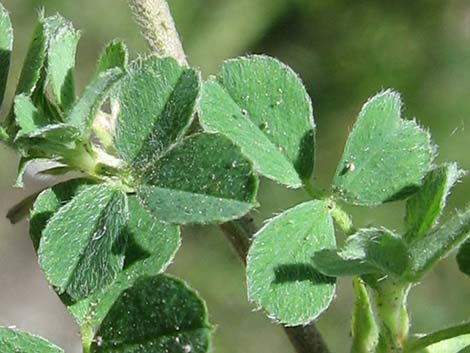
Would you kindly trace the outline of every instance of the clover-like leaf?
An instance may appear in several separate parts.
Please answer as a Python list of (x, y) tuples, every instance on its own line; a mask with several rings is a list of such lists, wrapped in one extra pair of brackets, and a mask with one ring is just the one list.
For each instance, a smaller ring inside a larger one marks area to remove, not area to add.
[(151, 164), (149, 168), (140, 178), (137, 194), (143, 204), (157, 220), (169, 223), (182, 224), (205, 224), (213, 222), (222, 222), (241, 217), (256, 205), (255, 199), (258, 185), (258, 180), (252, 169), (252, 165), (242, 154), (239, 148), (231, 143), (226, 137), (216, 134), (196, 134), (185, 139), (171, 149), (164, 155)]
[(84, 140), (89, 136), (97, 112), (107, 97), (112, 87), (123, 77), (124, 73), (122, 69), (118, 67), (113, 68), (99, 73), (85, 89), (80, 98), (75, 103), (68, 114), (65, 118), (65, 122), (69, 125), (72, 125), (80, 131)]
[(80, 38), (80, 32), (74, 29), (72, 24), (58, 14), (50, 19), (55, 22), (49, 34), (49, 41), (47, 53), (47, 64), (48, 68), (46, 74), (51, 87), (51, 91), (57, 104), (63, 111), (67, 111), (73, 104), (75, 100), (74, 73), (76, 49)]
[(11, 55), (13, 44), (13, 32), (10, 18), (6, 9), (0, 3), (0, 105), (2, 104), (6, 87), (10, 65)]
[(50, 121), (47, 116), (46, 116), (36, 108), (31, 99), (31, 98), (23, 94), (21, 94), (15, 97), (14, 105), (14, 109), (15, 119), (17, 124), (19, 128), (16, 138), (19, 138), (27, 135), (47, 125)]
[(78, 194), (93, 185), (95, 183), (88, 179), (78, 178), (80, 179), (73, 179), (56, 185), (41, 192), (35, 200), (30, 213), (30, 222), (29, 233), (34, 246), (36, 250), (38, 249), (42, 233), (52, 216), (63, 206), (69, 202)]
[(227, 61), (217, 79), (213, 78), (203, 85), (203, 91), (199, 107), (199, 119), (205, 130), (209, 132), (219, 132), (231, 139), (254, 164), (255, 169), (261, 174), (290, 187), (300, 187), (303, 181), (312, 175), (314, 158), (314, 133), (315, 129), (311, 101), (300, 79), (290, 68), (273, 58), (262, 56), (250, 56)]
[(42, 338), (16, 329), (12, 329), (4, 327), (0, 327), (0, 353), (64, 353), (63, 350)]
[(412, 243), (409, 248), (412, 261), (412, 267), (410, 273), (410, 280), (417, 281), (437, 262), (446, 256), (463, 242), (470, 236), (470, 207), (463, 212), (459, 212), (453, 217), (447, 221), (434, 231)]
[(392, 232), (384, 228), (378, 229), (370, 228), (372, 229), (362, 229), (354, 235), (349, 237), (343, 249), (339, 251), (335, 250), (325, 250), (315, 253), (312, 258), (314, 268), (326, 275), (331, 276), (354, 276), (373, 273), (381, 273), (397, 277), (401, 276), (409, 268), (410, 260), (406, 245), (400, 237)]
[(33, 34), (33, 38), (27, 53), (19, 79), (16, 91), (17, 94), (25, 94), (27, 97), (32, 95), (40, 79), (41, 73), (44, 67), (47, 54), (47, 47), (46, 20), (41, 14)]
[(182, 67), (172, 58), (158, 58), (154, 56), (138, 59), (129, 66), (127, 74), (116, 88), (114, 95), (114, 104), (119, 107), (119, 116), (117, 122), (114, 143), (121, 158), (132, 164), (134, 168), (144, 169), (156, 159), (167, 151), (171, 145), (178, 141), (188, 129), (194, 115), (194, 108), (199, 91), (200, 81), (199, 75), (195, 70)]
[(125, 71), (128, 63), (128, 50), (126, 46), (123, 42), (118, 40), (114, 40), (106, 46), (98, 61), (97, 72), (102, 72), (113, 68), (118, 67)]
[(407, 227), (407, 232), (405, 237), (408, 241), (412, 241), (421, 237), (436, 225), (445, 206), (447, 197), (451, 189), (458, 180), (464, 173), (458, 169), (457, 163), (450, 163), (431, 170), (424, 180), (423, 185), (417, 193), (407, 200), (406, 209), (406, 216), (405, 220)]
[(54, 286), (59, 294), (66, 293), (75, 300), (86, 297), (100, 290), (112, 282), (123, 268), (125, 239), (119, 236), (127, 219), (127, 204), (125, 194), (113, 186), (104, 184), (89, 187), (81, 192), (55, 214), (49, 221), (42, 234), (38, 252), (40, 265), (50, 284)]
[(468, 240), (462, 244), (457, 254), (457, 261), (460, 271), (465, 274), (469, 276), (470, 276), (470, 241)]
[(91, 353), (137, 352), (160, 353), (181, 353), (185, 352), (198, 353), (206, 353), (210, 346), (210, 325), (207, 318), (207, 310), (204, 302), (195, 292), (178, 279), (163, 275), (148, 277), (140, 280), (132, 287), (122, 293), (111, 308), (96, 334), (96, 339), (91, 348)]
[(257, 304), (257, 306), (266, 310), (269, 316), (288, 326), (304, 325), (315, 319), (329, 307), (335, 292), (335, 282), (333, 278), (325, 276), (315, 270), (311, 263), (311, 256), (317, 251), (335, 246), (334, 228), (327, 203), (322, 201), (311, 201), (299, 205), (270, 220), (256, 235), (247, 257), (247, 278), (249, 299)]
[(123, 230), (124, 235), (127, 239), (127, 246), (123, 271), (117, 276), (115, 281), (102, 292), (94, 295), (72, 304), (68, 308), (79, 324), (94, 327), (98, 326), (113, 304), (122, 292), (132, 286), (137, 279), (143, 276), (152, 276), (163, 272), (169, 265), (180, 245), (180, 236), (179, 227), (172, 225), (166, 225), (156, 222), (139, 203), (135, 195), (128, 197), (129, 219)]
[(353, 204), (369, 206), (379, 205), (386, 202), (405, 198), (421, 184), (424, 177), (430, 169), (435, 152), (428, 133), (418, 126), (415, 120), (401, 120), (401, 108), (402, 104), (399, 95), (393, 91), (387, 90), (370, 99), (363, 107), (346, 143), (345, 149), (334, 178), (333, 187), (335, 192), (346, 201)]

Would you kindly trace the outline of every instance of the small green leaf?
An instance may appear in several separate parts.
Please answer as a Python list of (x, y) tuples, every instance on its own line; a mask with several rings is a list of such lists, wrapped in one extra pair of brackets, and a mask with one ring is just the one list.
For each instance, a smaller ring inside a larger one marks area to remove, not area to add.
[(141, 184), (137, 189), (137, 194), (140, 200), (156, 219), (163, 222), (179, 224), (205, 224), (215, 222), (223, 222), (240, 217), (245, 214), (257, 204), (255, 200), (258, 184), (258, 178), (253, 173), (251, 164), (241, 153), (239, 149), (223, 136), (215, 134), (198, 134), (186, 138), (167, 152), (164, 156), (152, 163), (140, 180)]
[(139, 203), (135, 195), (131, 195), (128, 200), (129, 212), (129, 219), (123, 231), (128, 240), (124, 268), (113, 283), (103, 292), (95, 294), (68, 307), (71, 313), (80, 325), (87, 325), (94, 328), (99, 325), (119, 295), (125, 290), (132, 286), (137, 279), (143, 276), (151, 276), (156, 275), (164, 271), (170, 263), (180, 246), (180, 232), (177, 226), (160, 224), (154, 220)]
[(116, 88), (115, 99), (119, 107), (119, 115), (116, 128), (115, 145), (121, 158), (141, 169), (147, 167), (154, 160), (163, 154), (184, 135), (193, 119), (195, 102), (199, 92), (200, 80), (199, 75), (195, 70), (182, 67), (173, 59), (169, 58), (163, 59), (152, 56), (135, 61), (131, 64), (125, 77)]
[[(16, 93), (17, 95), (24, 94), (25, 96), (32, 97), (35, 103), (41, 103), (43, 110), (51, 113), (56, 119), (58, 114), (57, 110), (48, 99), (45, 93), (47, 84), (52, 74), (53, 69), (46, 66), (48, 59), (48, 53), (51, 41), (57, 32), (67, 22), (59, 15), (45, 18), (43, 13), (40, 13), (37, 25), (33, 34), (33, 38), (27, 53), (26, 57), (18, 82)], [(11, 113), (7, 116), (6, 125), (11, 133), (16, 132), (17, 128), (13, 125), (13, 114)]]
[(457, 261), (460, 271), (465, 274), (470, 276), (470, 241), (468, 240), (462, 244), (457, 255)]
[(85, 89), (80, 98), (76, 102), (68, 114), (65, 119), (66, 123), (75, 127), (81, 132), (83, 139), (89, 136), (96, 113), (103, 103), (112, 87), (123, 77), (124, 73), (121, 69), (116, 67), (100, 73), (93, 80)]
[(417, 193), (407, 200), (406, 209), (406, 216), (405, 220), (407, 227), (407, 232), (405, 237), (409, 242), (422, 237), (427, 232), (433, 228), (437, 223), (440, 216), (445, 206), (447, 197), (450, 191), (453, 186), (464, 173), (458, 169), (457, 163), (451, 163), (433, 169), (425, 178), (423, 185)]
[(326, 275), (335, 276), (360, 275), (374, 273), (382, 273), (397, 277), (401, 276), (409, 267), (410, 260), (406, 245), (400, 237), (392, 232), (384, 228), (378, 229), (371, 228), (359, 230), (355, 235), (349, 237), (344, 247), (341, 251), (329, 250), (325, 250), (315, 253), (312, 259), (315, 269)]
[(265, 310), (269, 316), (288, 326), (304, 325), (314, 320), (324, 311), (328, 308), (333, 298), (335, 290), (334, 279), (323, 275), (316, 271), (311, 264), (311, 257), (315, 251), (335, 246), (335, 240), (333, 222), (326, 202), (320, 201), (311, 201), (299, 205), (270, 220), (256, 235), (247, 257), (247, 278), (249, 299)]
[(6, 142), (9, 141), (9, 136), (5, 129), (4, 128), (0, 126), (0, 141)]
[(34, 105), (30, 97), (23, 94), (16, 96), (14, 102), (14, 109), (15, 119), (19, 129), (18, 133), (16, 138), (23, 137), (48, 124), (50, 120), (40, 112)]
[(315, 253), (312, 258), (313, 266), (315, 269), (322, 273), (333, 277), (348, 276), (358, 276), (377, 272), (377, 268), (367, 262), (359, 255), (349, 253), (347, 248), (342, 251), (326, 249)]
[(99, 60), (97, 69), (97, 73), (103, 72), (110, 69), (117, 67), (121, 68), (122, 70), (126, 70), (128, 63), (128, 50), (126, 46), (122, 41), (114, 40), (106, 46)]
[(368, 292), (366, 287), (360, 278), (355, 278), (353, 282), (355, 298), (351, 327), (351, 334), (353, 339), (351, 353), (369, 353), (374, 352), (378, 342), (378, 330)]
[(410, 253), (412, 260), (412, 267), (410, 273), (410, 278), (416, 281), (420, 279), (433, 265), (446, 256), (454, 249), (467, 239), (470, 234), (470, 207), (463, 212), (459, 213), (431, 233), (419, 239), (410, 245)]
[(11, 55), (13, 44), (13, 32), (10, 18), (6, 9), (0, 3), (0, 105), (2, 104), (5, 92), (8, 76), (10, 65)]
[(184, 352), (199, 353), (207, 353), (210, 347), (210, 333), (211, 329), (207, 319), (207, 309), (201, 298), (181, 281), (171, 277), (160, 275), (139, 280), (133, 287), (124, 291), (114, 304), (98, 330), (95, 341), (90, 349), (92, 353), (138, 352), (159, 353), (180, 353)]
[(350, 134), (341, 160), (334, 179), (334, 191), (347, 202), (358, 205), (372, 206), (407, 197), (410, 193), (420, 186), (425, 175), (429, 172), (435, 153), (428, 133), (418, 126), (415, 121), (400, 119), (402, 105), (399, 94), (389, 90), (375, 96), (365, 104)]
[(205, 83), (199, 108), (199, 116), (201, 123), (206, 131), (223, 133), (242, 149), (243, 153), (253, 161), (256, 170), (261, 174), (290, 187), (301, 187), (302, 180), (310, 178), (313, 171), (314, 147), (314, 133), (315, 129), (311, 101), (300, 79), (290, 68), (273, 58), (262, 56), (251, 56), (227, 61), (224, 65), (218, 79), (212, 79)]
[(62, 111), (67, 111), (73, 104), (75, 100), (74, 77), (75, 58), (77, 45), (80, 38), (80, 32), (75, 30), (70, 22), (66, 20), (59, 15), (55, 16), (57, 22), (55, 32), (50, 34), (47, 59), (47, 78), (50, 82), (51, 86), (51, 90), (58, 106), (62, 108)]
[(63, 350), (42, 338), (23, 331), (4, 327), (0, 327), (0, 353), (64, 353)]
[(45, 26), (46, 19), (41, 14), (34, 32), (32, 41), (28, 50), (24, 64), (21, 72), (16, 91), (17, 95), (22, 93), (28, 96), (31, 96), (35, 90), (40, 78), (43, 67), (44, 68), (47, 52), (47, 38)]
[(470, 335), (463, 335), (439, 342), (428, 347), (427, 346), (428, 353), (469, 353), (468, 347), (470, 343)]
[(122, 269), (124, 264), (124, 251), (125, 239), (119, 236), (124, 225), (127, 220), (127, 205), (125, 193), (110, 185), (97, 185), (85, 189), (61, 209), (51, 218), (43, 232), (38, 251), (40, 265), (50, 284), (56, 287), (59, 294), (66, 293), (75, 299), (86, 297), (102, 289), (111, 283)]
[[(74, 146), (75, 141), (79, 135), (79, 131), (74, 126), (67, 124), (63, 124), (59, 123), (45, 126), (42, 128), (38, 129), (27, 135), (28, 139), (42, 139), (49, 142), (66, 146)], [(31, 144), (34, 146), (35, 141)]]
[(23, 181), (25, 172), (30, 164), (39, 162), (43, 162), (50, 161), (50, 160), (42, 158), (30, 157), (21, 157), (20, 160), (18, 167), (17, 173), (16, 180), (14, 187), (18, 188), (22, 188), (24, 187), (24, 183)]
[(58, 184), (41, 192), (36, 199), (31, 210), (30, 217), (30, 222), (29, 233), (36, 251), (38, 249), (42, 233), (48, 222), (57, 211), (79, 193), (88, 188), (94, 183), (88, 179), (73, 179), (62, 183)]

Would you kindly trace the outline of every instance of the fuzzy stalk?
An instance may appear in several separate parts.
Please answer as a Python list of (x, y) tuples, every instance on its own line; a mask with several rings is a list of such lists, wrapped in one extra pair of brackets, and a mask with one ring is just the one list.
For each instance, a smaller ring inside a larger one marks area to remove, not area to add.
[(404, 347), (409, 335), (409, 318), (407, 308), (407, 301), (410, 285), (397, 283), (391, 280), (386, 280), (377, 284), (373, 291), (376, 309), (379, 325), (379, 339), (377, 349), (377, 353), (403, 353)]
[(164, 0), (128, 0), (130, 8), (134, 16), (135, 20), (140, 27), (143, 35), (152, 51), (157, 55), (163, 57), (174, 57), (181, 65), (186, 66), (188, 65), (181, 41), (174, 22), (168, 3)]

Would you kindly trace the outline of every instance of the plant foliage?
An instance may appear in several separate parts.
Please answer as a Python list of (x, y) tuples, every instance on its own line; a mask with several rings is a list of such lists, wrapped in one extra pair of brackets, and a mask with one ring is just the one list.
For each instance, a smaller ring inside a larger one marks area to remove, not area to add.
[[(260, 175), (290, 188), (304, 188), (309, 199), (268, 220), (254, 236), (246, 259), (248, 298), (272, 319), (288, 327), (312, 324), (330, 305), (335, 295), (337, 277), (353, 276), (355, 301), (352, 323), (353, 353), (398, 353), (427, 352), (467, 353), (468, 341), (453, 347), (455, 337), (470, 333), (467, 324), (416, 338), (410, 334), (405, 299), (412, 285), (418, 283), (435, 264), (460, 246), (457, 260), (462, 273), (470, 274), (470, 208), (440, 220), (453, 185), (465, 175), (454, 162), (435, 166), (436, 149), (429, 133), (415, 121), (403, 118), (401, 96), (393, 90), (383, 90), (365, 103), (350, 133), (330, 187), (324, 191), (313, 183), (316, 126), (312, 103), (299, 77), (286, 65), (271, 57), (256, 55), (226, 60), (219, 74), (204, 81), (198, 69), (180, 65), (175, 59), (146, 55), (130, 60), (126, 44), (115, 40), (104, 48), (89, 84), (77, 95), (74, 85), (75, 58), (80, 32), (59, 15), (48, 17), (41, 13), (21, 72), (12, 106), (0, 126), (0, 140), (18, 152), (20, 158), (16, 186), (23, 186), (23, 175), (30, 165), (41, 165), (41, 174), (55, 175), (67, 174), (64, 180), (28, 198), (15, 209), (30, 208), (30, 234), (43, 274), (81, 328), (84, 352), (104, 352), (206, 353), (210, 348), (211, 331), (206, 306), (200, 296), (183, 282), (164, 273), (180, 246), (180, 226), (191, 224), (217, 224), (236, 220), (255, 208)], [(355, 229), (342, 204), (372, 207), (399, 200), (406, 200), (405, 230), (403, 234), (378, 226)], [(0, 328), (0, 352), (50, 353), (63, 351), (42, 339), (14, 329)], [(7, 11), (0, 5), (0, 102), (4, 98), (13, 42), (13, 32)], [(346, 233), (346, 241), (337, 241), (338, 233)]]

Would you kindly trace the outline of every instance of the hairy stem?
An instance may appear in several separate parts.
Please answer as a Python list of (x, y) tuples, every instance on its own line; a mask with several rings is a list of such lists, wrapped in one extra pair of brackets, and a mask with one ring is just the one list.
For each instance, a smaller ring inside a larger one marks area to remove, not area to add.
[[(288, 327), (283, 327), (297, 353), (330, 353), (321, 335), (313, 323), (306, 326)], [(245, 216), (239, 220), (222, 224), (221, 228), (237, 252), (244, 263), (246, 264), (246, 258), (253, 236), (257, 230), (252, 218), (249, 216)]]
[(90, 353), (93, 336), (93, 330), (87, 325), (85, 325), (81, 327), (80, 332), (81, 330), (82, 348), (82, 352), (85, 353)]
[(408, 293), (410, 288), (410, 284), (400, 284), (390, 280), (386, 280), (374, 287), (374, 296), (379, 324), (379, 337), (377, 353), (402, 353), (409, 334), (409, 319), (406, 305)]
[(336, 223), (347, 236), (351, 235), (355, 233), (356, 231), (351, 218), (340, 206), (333, 201), (332, 202), (332, 213), (331, 211), (332, 216)]
[(165, 0), (129, 0), (129, 5), (136, 21), (140, 27), (143, 35), (152, 51), (159, 56), (164, 57), (174, 57), (181, 65), (186, 66), (188, 65), (184, 51), (172, 16), (168, 4)]
[(410, 340), (406, 343), (405, 347), (404, 352), (408, 353), (419, 352), (425, 348), (433, 344), (462, 335), (470, 334), (470, 321), (459, 325), (443, 329), (426, 335), (421, 337)]

